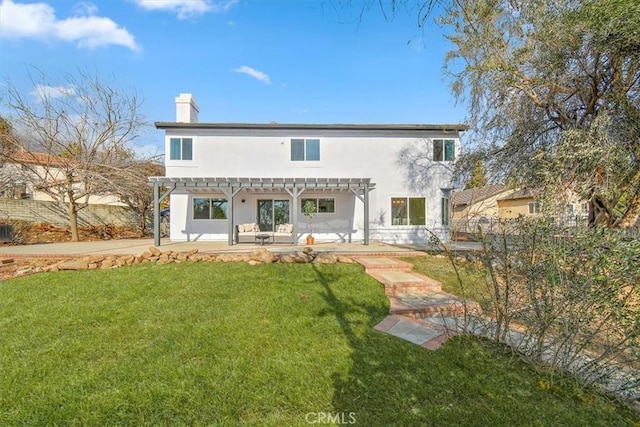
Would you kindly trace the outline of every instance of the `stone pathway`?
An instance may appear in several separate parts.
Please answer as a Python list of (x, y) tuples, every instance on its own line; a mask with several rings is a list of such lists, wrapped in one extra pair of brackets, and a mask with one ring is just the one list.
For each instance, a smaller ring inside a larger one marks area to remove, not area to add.
[[(461, 298), (441, 291), (441, 283), (411, 270), (413, 265), (396, 259), (379, 257), (359, 257), (353, 259), (365, 268), (366, 272), (384, 285), (386, 294), (390, 301), (390, 314), (373, 329), (386, 333), (431, 350), (435, 350), (449, 338), (460, 332), (489, 337), (494, 323), (471, 318), (469, 322), (460, 322), (465, 301)], [(632, 369), (618, 369), (601, 385), (604, 390), (630, 402), (635, 409), (640, 411), (640, 388), (621, 389), (621, 385), (630, 384), (639, 381), (640, 372)], [(515, 348), (525, 351), (527, 343), (521, 331), (513, 327), (509, 331), (507, 343)], [(482, 311), (478, 303), (466, 300), (466, 304), (469, 314), (481, 315)], [(576, 368), (580, 368), (582, 363), (590, 360), (590, 355), (586, 353), (575, 361)]]
[(424, 275), (412, 271), (413, 266), (409, 263), (397, 259), (381, 257), (359, 257), (353, 259), (365, 268), (366, 273), (383, 284), (386, 294), (390, 301), (390, 314), (384, 320), (374, 327), (378, 331), (384, 332), (429, 349), (435, 350), (451, 336), (455, 335), (455, 331), (443, 325), (441, 319), (463, 315), (465, 303), (469, 312), (480, 313), (481, 309), (477, 303), (460, 298), (442, 291), (441, 283)]

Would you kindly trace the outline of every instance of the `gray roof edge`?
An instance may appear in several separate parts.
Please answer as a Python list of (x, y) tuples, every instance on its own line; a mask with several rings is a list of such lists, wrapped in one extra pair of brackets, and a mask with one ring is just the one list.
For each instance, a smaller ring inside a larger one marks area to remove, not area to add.
[(154, 124), (157, 129), (233, 129), (286, 130), (375, 130), (393, 130), (416, 131), (427, 131), (431, 130), (446, 131), (465, 131), (469, 129), (469, 126), (464, 124), (328, 124), (276, 123), (189, 123), (167, 122), (155, 122)]

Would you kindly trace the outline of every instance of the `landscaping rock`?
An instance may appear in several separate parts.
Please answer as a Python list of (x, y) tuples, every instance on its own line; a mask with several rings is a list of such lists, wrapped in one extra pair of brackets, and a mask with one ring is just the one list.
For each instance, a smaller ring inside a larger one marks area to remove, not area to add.
[(343, 256), (338, 256), (337, 258), (337, 262), (342, 263), (348, 264), (352, 264), (356, 262), (351, 258)]
[(247, 262), (247, 264), (254, 266), (257, 265), (263, 264), (262, 262), (251, 259), (250, 258)]
[(101, 263), (105, 258), (105, 256), (101, 255), (94, 255), (92, 256), (86, 257), (85, 260), (90, 264), (97, 263)]
[(157, 248), (158, 247), (153, 246), (149, 247), (149, 252), (154, 256), (158, 257), (163, 253)]
[(265, 263), (270, 263), (274, 262), (275, 258), (273, 254), (266, 249), (261, 248), (253, 252), (249, 255), (249, 260), (258, 261), (256, 262)]
[(297, 253), (295, 257), (295, 262), (298, 263), (309, 263), (313, 261), (313, 257), (310, 256), (304, 253)]
[(88, 269), (88, 264), (85, 260), (79, 259), (81, 260), (71, 260), (63, 261), (57, 265), (57, 269), (60, 270), (84, 270)]
[(309, 247), (304, 247), (302, 250), (303, 253), (310, 256), (315, 257), (315, 252), (313, 248)]
[(296, 263), (296, 257), (288, 254), (283, 254), (279, 256), (279, 262), (284, 263)]
[(322, 254), (319, 254), (314, 258), (312, 262), (316, 264), (334, 264), (337, 262), (337, 258), (334, 255), (325, 253), (320, 253)]

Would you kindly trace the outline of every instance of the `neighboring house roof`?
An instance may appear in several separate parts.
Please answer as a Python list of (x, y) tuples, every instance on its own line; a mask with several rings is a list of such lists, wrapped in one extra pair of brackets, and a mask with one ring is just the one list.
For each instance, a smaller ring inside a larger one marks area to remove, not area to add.
[(481, 187), (473, 188), (453, 193), (452, 198), (452, 206), (464, 206), (479, 202), (502, 192), (508, 188), (501, 184), (496, 184), (494, 185), (488, 185)]
[(539, 189), (526, 188), (515, 191), (500, 198), (497, 200), (507, 200), (528, 199), (532, 199), (536, 198), (540, 191)]
[(194, 123), (172, 122), (154, 122), (157, 129), (209, 129), (232, 130), (350, 130), (393, 131), (466, 131), (469, 127), (463, 124), (287, 124), (274, 122), (270, 123)]
[(63, 166), (66, 162), (62, 157), (46, 153), (23, 151), (17, 151), (6, 156), (5, 159), (11, 163), (26, 164), (48, 166)]

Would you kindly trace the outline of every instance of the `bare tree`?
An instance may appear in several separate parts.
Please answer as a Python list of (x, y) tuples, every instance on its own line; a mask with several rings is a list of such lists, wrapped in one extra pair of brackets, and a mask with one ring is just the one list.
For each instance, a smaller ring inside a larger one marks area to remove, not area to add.
[(136, 216), (140, 233), (144, 235), (147, 231), (152, 219), (154, 195), (148, 179), (151, 176), (163, 176), (165, 172), (163, 165), (150, 160), (137, 160), (132, 158), (127, 166), (105, 171), (105, 178), (109, 179), (112, 190), (112, 194), (117, 196), (120, 200), (128, 206)]
[(61, 84), (52, 83), (43, 73), (36, 70), (29, 75), (34, 90), (26, 94), (9, 82), (4, 85), (2, 98), (13, 126), (22, 136), (16, 149), (3, 151), (1, 155), (7, 163), (21, 166), (14, 171), (36, 191), (44, 192), (55, 201), (68, 207), (69, 225), (73, 241), (79, 241), (77, 212), (88, 204), (90, 197), (104, 196), (113, 193), (113, 171), (122, 171), (132, 167), (132, 153), (129, 144), (138, 137), (146, 125), (140, 112), (141, 99), (134, 93), (128, 93), (105, 82), (95, 74), (81, 71), (74, 75), (67, 75)]

